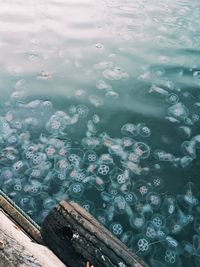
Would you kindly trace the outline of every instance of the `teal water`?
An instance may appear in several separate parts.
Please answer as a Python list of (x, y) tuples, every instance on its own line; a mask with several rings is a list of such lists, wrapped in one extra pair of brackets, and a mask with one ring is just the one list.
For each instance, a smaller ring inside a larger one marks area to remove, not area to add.
[[(199, 61), (200, 33), (200, 1), (161, 1), (125, 1), (113, 0), (91, 1), (65, 0), (23, 1), (0, 1), (1, 6), (0, 13), (0, 94), (1, 174), (0, 186), (40, 224), (50, 208), (64, 196), (76, 201), (88, 208), (102, 222), (115, 234), (134, 251), (154, 267), (163, 266), (200, 266), (200, 232), (199, 179), (200, 105), (200, 65)], [(36, 145), (35, 151), (45, 158), (42, 167), (46, 166), (46, 173), (41, 173), (39, 178), (32, 174), (33, 170), (41, 171), (40, 164), (35, 164), (33, 159), (26, 158), (26, 152), (32, 152), (30, 145)], [(65, 155), (70, 166), (66, 172), (60, 171), (58, 165)], [(155, 226), (153, 219), (156, 214), (164, 217), (164, 226)], [(70, 155), (80, 153), (81, 163), (71, 163)], [(56, 155), (51, 157), (47, 149), (50, 144), (56, 147)], [(62, 129), (55, 130), (51, 123), (55, 125), (57, 120), (64, 124)], [(81, 189), (85, 193), (73, 196), (73, 186), (78, 184), (74, 191)], [(88, 154), (99, 159), (91, 163), (86, 160)], [(110, 169), (104, 176), (101, 165), (105, 165)], [(28, 208), (19, 199), (28, 197)], [(135, 202), (128, 201), (128, 193), (133, 194)], [(155, 232), (156, 237), (147, 235), (147, 229)], [(58, 145), (53, 138), (63, 140), (63, 144)], [(57, 111), (64, 111), (66, 114), (56, 113), (56, 119), (51, 117)], [(21, 171), (16, 170), (20, 165), (21, 159), (24, 165)], [(156, 178), (164, 185), (156, 187)], [(36, 193), (30, 192), (30, 188), (37, 188)], [(148, 190), (148, 194), (141, 194), (142, 189)], [(159, 200), (156, 207), (151, 200)], [(8, 158), (7, 153), (14, 155), (13, 159)], [(76, 172), (85, 174), (76, 178)], [(139, 246), (147, 242), (148, 248)], [(125, 180), (118, 180), (119, 173)], [(64, 147), (67, 152), (59, 152)], [(15, 174), (5, 176), (7, 172)], [(62, 174), (59, 179), (54, 176)], [(141, 223), (141, 227), (134, 221)], [(151, 198), (152, 193), (156, 194)]]

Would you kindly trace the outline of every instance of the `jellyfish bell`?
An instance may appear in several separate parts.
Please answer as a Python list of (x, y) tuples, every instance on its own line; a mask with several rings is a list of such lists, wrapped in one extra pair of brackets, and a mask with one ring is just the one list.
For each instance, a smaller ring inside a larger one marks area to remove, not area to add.
[(194, 256), (194, 249), (193, 244), (187, 241), (182, 241), (181, 243), (182, 251), (182, 255), (187, 258), (189, 258), (193, 256)]
[(135, 192), (138, 197), (138, 199), (143, 200), (145, 199), (149, 192), (150, 194), (151, 190), (151, 185), (145, 180), (140, 179), (140, 180), (137, 181), (133, 187), (133, 191)]
[(97, 162), (98, 158), (98, 157), (95, 151), (93, 150), (89, 150), (84, 153), (83, 162), (88, 165), (93, 163)]
[(162, 227), (165, 227), (166, 221), (166, 219), (160, 214), (156, 214), (156, 213), (152, 216), (151, 221), (152, 225), (153, 224), (156, 229), (158, 229)]
[(119, 238), (123, 233), (123, 227), (120, 223), (116, 222), (114, 222), (109, 226), (111, 227), (109, 227), (111, 232), (116, 236)]
[(81, 166), (83, 161), (84, 152), (81, 149), (77, 148), (73, 148), (69, 150), (68, 159), (70, 163), (74, 166)]
[(113, 202), (114, 210), (116, 214), (122, 214), (126, 213), (126, 209), (127, 203), (124, 197), (120, 195), (116, 195), (118, 196), (115, 196)]
[(145, 225), (143, 229), (143, 234), (150, 240), (156, 240), (157, 238), (157, 230), (153, 224), (149, 221), (145, 224)]
[(13, 167), (13, 168), (15, 175), (22, 175), (29, 167), (28, 163), (25, 161), (20, 160), (16, 162), (15, 162), (12, 167)]
[(160, 191), (164, 186), (164, 182), (162, 178), (163, 177), (158, 176), (154, 176), (150, 178), (151, 184), (153, 188), (157, 191)]
[(175, 156), (173, 154), (165, 152), (166, 151), (158, 149), (154, 151), (153, 155), (156, 160), (161, 161), (168, 161), (170, 162), (174, 160), (175, 158)]
[(146, 195), (146, 200), (151, 206), (153, 210), (158, 210), (160, 206), (162, 201), (160, 195), (158, 193), (154, 192), (149, 192), (147, 196)]
[(43, 152), (45, 153), (48, 159), (53, 159), (57, 152), (57, 148), (54, 146), (50, 144), (47, 144), (44, 148)]
[(166, 196), (164, 199), (164, 200), (161, 207), (161, 212), (166, 218), (171, 215), (176, 213), (177, 209), (177, 203), (176, 199), (172, 196)]
[(181, 149), (184, 154), (191, 157), (193, 159), (197, 158), (196, 157), (196, 148), (195, 144), (197, 144), (193, 141), (184, 141), (181, 146)]
[(146, 236), (142, 234), (137, 234), (139, 235), (136, 235), (133, 239), (132, 245), (135, 253), (136, 255), (145, 256), (149, 254), (151, 250), (151, 246), (150, 241)]
[(200, 235), (200, 215), (196, 216), (195, 215), (194, 224), (194, 229), (198, 235), (199, 233)]
[(198, 191), (196, 187), (193, 182), (188, 182), (186, 186), (184, 187), (183, 192), (183, 193), (178, 195), (177, 198), (180, 204), (188, 210), (190, 211), (193, 207), (197, 206), (199, 202), (198, 197)]
[(91, 214), (95, 214), (95, 203), (94, 202), (89, 200), (84, 200), (86, 201), (83, 201), (81, 205), (85, 210)]
[(84, 185), (81, 183), (76, 183), (78, 182), (71, 184), (68, 190), (68, 193), (70, 197), (77, 199), (77, 198), (81, 198), (83, 196), (84, 190)]
[(129, 247), (130, 246), (133, 239), (133, 232), (131, 231), (127, 231), (123, 232), (123, 233), (120, 238), (120, 239), (125, 245)]
[(175, 214), (168, 216), (166, 224), (168, 229), (171, 234), (176, 235), (180, 233), (183, 229), (183, 224), (182, 224), (178, 215), (179, 214)]
[(140, 158), (145, 159), (149, 157), (150, 156), (150, 152), (151, 150), (149, 146), (145, 143), (141, 142), (136, 142), (133, 146), (133, 148), (132, 148), (135, 154), (139, 156)]
[(188, 117), (189, 113), (189, 111), (185, 105), (183, 103), (179, 102), (173, 105), (168, 108), (168, 115), (173, 117), (177, 119), (183, 120)]
[(145, 124), (142, 123), (138, 125), (137, 131), (140, 136), (145, 138), (150, 137), (151, 133), (151, 132), (150, 128), (145, 125)]
[(134, 213), (132, 217), (129, 218), (129, 221), (130, 225), (133, 229), (142, 230), (145, 224), (145, 218), (142, 214), (138, 213)]
[(127, 123), (123, 125), (121, 129), (121, 131), (122, 135), (129, 136), (136, 136), (138, 135), (137, 130), (137, 126), (131, 123)]
[(194, 255), (198, 257), (200, 257), (200, 235), (195, 234), (194, 236), (193, 234), (193, 243)]

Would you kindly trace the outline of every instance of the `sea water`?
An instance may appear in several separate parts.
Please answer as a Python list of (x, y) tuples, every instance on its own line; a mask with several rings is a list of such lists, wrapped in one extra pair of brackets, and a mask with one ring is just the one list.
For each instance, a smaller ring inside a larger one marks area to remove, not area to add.
[(77, 202), (93, 215), (133, 251), (153, 267), (164, 266), (200, 266), (200, 197), (199, 193), (200, 121), (200, 76), (199, 53), (200, 37), (199, 32), (200, 24), (199, 19), (200, 5), (198, 1), (177, 0), (157, 1), (134, 1), (104, 0), (96, 2), (88, 0), (82, 1), (78, 0), (68, 1), (61, 0), (27, 1), (16, 0), (12, 1), (0, 1), (0, 46), (1, 50), (0, 79), (0, 188), (40, 225), (48, 213), (61, 199), (68, 199)]

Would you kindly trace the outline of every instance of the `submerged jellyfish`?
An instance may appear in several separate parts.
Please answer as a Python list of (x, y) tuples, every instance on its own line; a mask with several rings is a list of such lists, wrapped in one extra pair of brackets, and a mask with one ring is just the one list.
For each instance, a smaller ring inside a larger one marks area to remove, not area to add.
[(120, 237), (122, 235), (123, 231), (123, 227), (120, 223), (116, 222), (112, 223), (110, 226), (110, 230), (115, 236)]
[(89, 164), (97, 162), (98, 158), (98, 157), (95, 151), (93, 150), (89, 150), (85, 152), (83, 159), (83, 161), (85, 164)]
[(180, 204), (190, 211), (194, 206), (198, 205), (199, 201), (198, 198), (198, 192), (196, 187), (192, 182), (188, 182), (184, 189), (183, 188), (183, 193), (178, 195), (177, 198)]
[(146, 201), (151, 205), (152, 209), (157, 210), (158, 210), (161, 204), (161, 198), (159, 194), (154, 192), (150, 192), (146, 197)]
[(179, 214), (172, 214), (174, 215), (170, 215), (167, 219), (167, 226), (170, 233), (176, 235), (174, 234), (179, 234), (180, 232), (183, 228), (183, 224), (182, 224), (178, 215)]
[(188, 117), (189, 113), (189, 111), (183, 103), (179, 102), (180, 103), (177, 103), (168, 108), (168, 115), (176, 118), (177, 119), (183, 120)]
[(75, 183), (71, 184), (68, 190), (69, 197), (70, 195), (72, 198), (76, 198), (76, 199), (81, 197), (83, 195), (84, 191), (84, 185), (81, 183)]
[(133, 146), (133, 150), (135, 154), (139, 156), (140, 158), (145, 159), (149, 157), (150, 153), (150, 148), (146, 143), (140, 142), (136, 142)]
[(164, 200), (161, 207), (161, 212), (163, 215), (164, 216), (167, 218), (169, 216), (173, 214), (175, 214), (175, 213), (177, 209), (177, 204), (176, 199), (172, 196), (166, 196), (164, 199)]
[(86, 200), (81, 204), (84, 209), (90, 213), (93, 214), (95, 213), (95, 206), (94, 202), (93, 202), (89, 200)]
[(149, 137), (151, 135), (151, 131), (150, 128), (143, 124), (139, 124), (138, 129), (137, 130), (139, 135), (145, 138)]
[(144, 235), (143, 234), (139, 234), (135, 236), (132, 243), (133, 249), (136, 254), (141, 256), (145, 256), (149, 254), (151, 250), (151, 247), (149, 239)]
[(134, 229), (138, 229), (139, 230), (143, 228), (145, 224), (145, 218), (142, 214), (138, 213), (134, 213), (132, 217), (129, 218), (129, 222), (131, 227)]
[(160, 214), (154, 214), (151, 219), (151, 223), (153, 224), (156, 229), (159, 229), (165, 226), (166, 222), (165, 218)]
[(124, 214), (126, 211), (127, 202), (126, 202), (125, 198), (119, 195), (115, 197), (113, 201), (113, 204), (115, 213), (120, 214)]
[(133, 124), (129, 123), (126, 123), (121, 129), (122, 134), (126, 136), (137, 136), (138, 132), (137, 134), (137, 126)]
[(121, 241), (129, 247), (130, 246), (133, 239), (133, 232), (131, 231), (125, 231), (120, 238)]
[(193, 141), (184, 141), (181, 146), (181, 149), (185, 155), (186, 154), (188, 156), (189, 156), (193, 159), (197, 158), (196, 157), (196, 145), (195, 147), (196, 143)]

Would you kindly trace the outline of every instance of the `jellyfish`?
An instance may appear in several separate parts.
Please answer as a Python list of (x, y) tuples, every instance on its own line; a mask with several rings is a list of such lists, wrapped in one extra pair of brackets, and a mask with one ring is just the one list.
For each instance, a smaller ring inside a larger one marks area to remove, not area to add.
[(148, 194), (149, 193), (151, 192), (151, 183), (150, 185), (147, 181), (143, 180), (138, 180), (135, 184), (133, 188), (134, 190), (134, 191), (138, 197), (138, 198), (142, 200), (142, 199), (144, 200)]
[(89, 150), (84, 153), (83, 162), (88, 165), (97, 162), (98, 158), (98, 157), (95, 151), (93, 150)]
[(0, 117), (0, 135), (4, 138), (6, 139), (8, 136), (12, 135), (13, 130), (11, 129), (9, 124), (4, 117)]
[(25, 196), (21, 196), (19, 200), (19, 204), (20, 208), (26, 212), (28, 212), (30, 210), (35, 211), (36, 207), (36, 203), (33, 197), (32, 196), (24, 195)]
[(132, 245), (136, 255), (145, 256), (149, 254), (151, 250), (151, 246), (150, 241), (146, 236), (142, 234), (137, 234), (139, 235), (136, 235), (133, 239)]
[(126, 171), (128, 170), (124, 170), (117, 167), (114, 167), (110, 173), (109, 172), (109, 177), (112, 183), (117, 183), (115, 184), (119, 185), (123, 184), (127, 182), (129, 178), (129, 173)]
[(81, 143), (84, 148), (90, 150), (97, 149), (101, 147), (102, 145), (101, 139), (93, 136), (94, 137), (90, 136), (92, 137), (86, 137), (82, 139)]
[(164, 182), (162, 178), (158, 176), (155, 176), (151, 177), (151, 184), (155, 190), (156, 190), (160, 191), (164, 186)]
[(100, 166), (99, 164), (99, 167), (97, 171), (98, 173), (98, 175), (104, 176), (108, 175), (109, 171), (110, 171), (110, 167), (109, 166), (105, 164), (101, 164)]
[(113, 222), (110, 226), (110, 230), (115, 236), (120, 237), (122, 235), (123, 231), (123, 227), (120, 223), (116, 222)]
[(138, 213), (134, 213), (132, 217), (129, 218), (129, 220), (130, 226), (134, 229), (140, 230), (143, 229), (143, 228), (145, 224), (145, 218), (142, 214)]
[(143, 231), (143, 233), (149, 240), (153, 240), (157, 239), (157, 230), (153, 224), (149, 221), (145, 224)]
[(29, 167), (28, 163), (26, 161), (22, 161), (20, 160), (16, 162), (15, 162), (12, 167), (13, 167), (13, 168), (15, 175), (23, 175), (24, 173)]
[(114, 206), (115, 213), (119, 214), (123, 214), (126, 213), (126, 209), (127, 203), (124, 197), (119, 195), (118, 195), (114, 198), (113, 202), (113, 206)]
[(166, 97), (167, 104), (168, 103), (171, 105), (173, 105), (179, 102), (179, 98), (177, 94), (172, 93), (170, 94)]
[(57, 152), (57, 148), (54, 146), (50, 144), (47, 144), (44, 148), (44, 152), (46, 155), (48, 159), (53, 159)]
[(89, 183), (95, 187), (99, 192), (100, 190), (100, 192), (105, 190), (105, 184), (104, 180), (100, 177), (95, 175), (94, 175), (90, 176), (90, 178)]
[(198, 235), (199, 233), (200, 235), (200, 216), (196, 216), (194, 220), (194, 229)]
[(133, 232), (131, 231), (127, 231), (123, 232), (123, 233), (120, 238), (120, 239), (125, 245), (129, 247), (131, 245), (133, 238)]
[(106, 154), (101, 154), (99, 158), (99, 161), (97, 161), (101, 164), (105, 164), (112, 165), (114, 162), (113, 157), (108, 153), (104, 153)]
[(199, 203), (198, 196), (198, 192), (196, 187), (192, 182), (188, 182), (186, 186), (184, 187), (183, 192), (182, 194), (178, 194), (177, 197), (178, 200), (180, 204), (184, 207), (189, 211), (190, 211)]
[(39, 165), (40, 164), (44, 161), (46, 160), (46, 154), (41, 152), (36, 152), (38, 153), (34, 153), (33, 158), (32, 156), (31, 162), (33, 166), (35, 165)]
[(31, 180), (30, 185), (29, 183), (27, 187), (26, 185), (26, 193), (27, 193), (33, 196), (38, 196), (39, 194), (42, 190), (42, 183), (36, 180)]
[(152, 225), (153, 224), (156, 229), (158, 229), (165, 226), (166, 222), (165, 218), (160, 214), (156, 214), (156, 213), (152, 216), (151, 221)]
[(128, 148), (132, 147), (132, 146), (135, 142), (135, 140), (130, 137), (125, 137), (121, 138), (121, 144), (123, 148)]
[(70, 197), (77, 199), (77, 198), (81, 198), (84, 192), (84, 185), (81, 183), (76, 183), (78, 182), (71, 184), (68, 190), (68, 193)]
[(188, 117), (189, 113), (189, 111), (185, 105), (183, 103), (179, 102), (180, 103), (177, 103), (173, 105), (168, 108), (168, 115), (173, 117), (177, 119), (183, 120)]
[(174, 215), (170, 215), (167, 219), (167, 227), (170, 233), (174, 235), (178, 234), (183, 230), (183, 226), (182, 222), (181, 222), (179, 217), (178, 214), (172, 214)]
[(158, 210), (160, 206), (162, 201), (160, 195), (158, 193), (154, 192), (150, 192), (146, 197), (146, 201), (150, 204), (153, 210)]
[(84, 200), (86, 201), (82, 202), (81, 206), (88, 212), (92, 214), (95, 214), (95, 206), (94, 202), (93, 202), (89, 200)]
[(131, 123), (127, 123), (123, 125), (121, 129), (121, 131), (122, 135), (129, 136), (137, 136), (138, 134), (137, 130), (137, 126)]
[(167, 161), (172, 162), (175, 158), (175, 156), (173, 154), (165, 152), (166, 151), (158, 149), (154, 151), (153, 155), (156, 160), (161, 161)]
[(18, 145), (19, 141), (18, 135), (17, 134), (13, 134), (9, 136), (8, 136), (6, 140), (7, 147), (8, 146), (13, 146), (14, 147)]
[(137, 128), (138, 133), (140, 136), (145, 138), (150, 137), (151, 133), (151, 132), (150, 128), (145, 125), (146, 124), (139, 124), (138, 129)]
[(133, 205), (138, 201), (138, 198), (135, 193), (129, 191), (129, 192), (126, 193), (125, 192), (124, 197), (128, 205), (132, 206)]
[(168, 95), (169, 94), (167, 90), (164, 89), (153, 84), (150, 88), (149, 91), (150, 94), (157, 97), (162, 98), (166, 98)]
[(180, 126), (178, 129), (179, 132), (182, 137), (187, 139), (190, 138), (191, 134), (191, 128), (187, 126)]
[(106, 226), (108, 226), (108, 220), (106, 215), (105, 210), (101, 209), (97, 209), (95, 213), (95, 218), (101, 223)]
[(177, 240), (173, 238), (174, 237), (168, 235), (168, 236), (165, 237), (164, 242), (162, 242), (163, 246), (168, 250), (173, 250), (176, 255), (179, 254), (180, 254), (181, 251), (180, 246)]
[(70, 163), (74, 166), (79, 167), (77, 166), (81, 166), (83, 160), (84, 152), (80, 149), (72, 148), (74, 149), (71, 149), (69, 150), (68, 159)]
[(56, 203), (57, 205), (56, 201), (49, 197), (50, 198), (45, 199), (43, 202), (43, 208), (46, 210), (51, 210), (54, 206), (55, 208)]
[(182, 253), (184, 257), (189, 258), (194, 255), (194, 249), (193, 244), (187, 241), (182, 241), (181, 244), (182, 249)]
[(193, 159), (197, 158), (196, 157), (196, 148), (195, 143), (196, 145), (195, 141), (184, 141), (181, 146), (181, 149), (184, 154), (191, 157)]
[(167, 218), (169, 216), (173, 214), (175, 214), (175, 213), (177, 210), (177, 204), (176, 199), (172, 196), (166, 196), (164, 199), (164, 200), (161, 207), (161, 212), (163, 215), (164, 216)]
[(64, 157), (63, 157), (58, 156), (54, 158), (54, 168), (57, 173), (61, 173), (66, 175), (70, 170), (71, 169), (71, 165), (68, 160)]
[(193, 237), (193, 241), (194, 255), (198, 257), (200, 257), (200, 235), (194, 235)]
[(102, 200), (108, 203), (112, 203), (114, 199), (114, 196), (113, 195), (106, 192), (107, 191), (103, 191), (102, 190), (101, 195)]
[(135, 154), (139, 156), (140, 158), (145, 159), (149, 157), (150, 155), (150, 148), (146, 143), (140, 142), (136, 142), (133, 146), (133, 150)]

